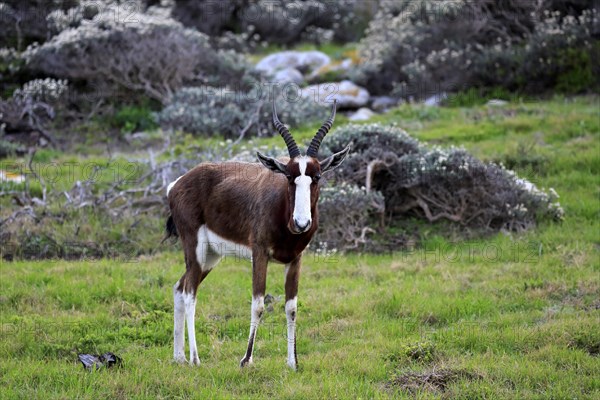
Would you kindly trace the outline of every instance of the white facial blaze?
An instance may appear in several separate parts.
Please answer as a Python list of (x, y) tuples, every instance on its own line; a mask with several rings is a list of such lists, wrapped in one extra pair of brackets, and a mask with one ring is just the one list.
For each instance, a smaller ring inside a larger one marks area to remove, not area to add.
[(201, 225), (198, 231), (197, 238), (196, 256), (202, 270), (209, 271), (217, 264), (221, 257), (229, 257), (233, 258), (237, 261), (241, 261), (247, 259), (252, 259), (252, 252), (250, 248), (246, 246), (225, 239), (209, 229), (206, 225)]
[(310, 186), (313, 178), (306, 176), (306, 171), (308, 159), (305, 155), (304, 157), (299, 158), (298, 163), (299, 161), (300, 176), (295, 178), (296, 189), (293, 216), (294, 221), (300, 226), (306, 226), (311, 220), (311, 211)]

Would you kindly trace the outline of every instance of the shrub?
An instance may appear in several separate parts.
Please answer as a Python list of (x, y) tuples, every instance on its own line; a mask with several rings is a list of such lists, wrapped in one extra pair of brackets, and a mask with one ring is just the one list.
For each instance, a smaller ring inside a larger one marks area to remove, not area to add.
[(501, 86), (510, 90), (518, 90), (530, 93), (538, 93), (545, 90), (554, 89), (565, 92), (575, 93), (598, 88), (597, 74), (594, 76), (594, 67), (599, 72), (598, 67), (591, 62), (594, 46), (598, 50), (598, 41), (593, 38), (594, 21), (598, 18), (597, 10), (585, 10), (578, 16), (562, 15), (557, 11), (545, 11), (536, 17), (534, 28), (518, 43), (502, 42), (478, 52), (467, 56), (473, 59), (472, 69), (473, 73), (469, 83), (476, 86)]
[(3, 0), (0, 4), (0, 40), (0, 47), (12, 47), (20, 51), (25, 48), (28, 44), (35, 42), (44, 42), (50, 35), (50, 29), (45, 18), (55, 10), (65, 10), (74, 6), (78, 0), (67, 0), (63, 1), (55, 0)]
[(18, 52), (12, 48), (0, 48), (0, 97), (5, 98), (9, 97), (15, 89), (19, 86), (19, 82), (26, 81), (27, 77), (22, 75), (21, 71), (24, 61)]
[[(332, 153), (343, 149), (348, 143), (352, 143), (352, 150), (342, 165), (335, 170), (335, 179), (339, 181), (347, 181), (359, 186), (363, 186), (369, 190), (380, 191), (384, 196), (387, 209), (392, 209), (394, 204), (401, 202), (398, 191), (389, 183), (394, 182), (399, 178), (392, 168), (400, 163), (400, 158), (405, 155), (420, 152), (419, 143), (400, 128), (376, 124), (358, 125), (349, 124), (336, 129), (335, 134), (328, 138), (324, 146), (331, 149)], [(323, 150), (325, 155), (327, 150)]]
[(532, 227), (538, 219), (562, 219), (563, 212), (556, 200), (558, 196), (553, 190), (546, 194), (527, 180), (518, 178), (513, 172), (493, 163), (487, 164), (476, 159), (462, 149), (453, 148), (447, 149), (435, 148), (403, 157), (400, 167), (404, 178), (400, 183), (401, 197), (406, 196), (398, 210), (404, 212), (411, 211), (423, 216), (430, 222), (445, 219), (472, 227), (497, 230), (502, 229), (519, 231)]
[[(370, 19), (378, 6), (378, 2), (367, 2), (360, 0), (346, 0), (333, 2), (326, 0), (297, 1), (293, 0), (262, 0), (251, 2), (244, 0), (229, 0), (220, 2), (175, 0), (172, 16), (187, 26), (192, 27), (217, 39), (226, 33), (228, 37), (221, 45), (235, 45), (238, 49), (240, 45), (239, 39), (247, 42), (250, 48), (254, 48), (260, 43), (290, 45), (303, 41), (322, 43), (332, 40), (347, 42), (358, 40), (362, 35)], [(237, 34), (237, 39), (230, 35)]]
[(37, 133), (46, 140), (54, 144), (55, 141), (50, 133), (46, 130), (45, 126), (48, 121), (54, 118), (55, 112), (53, 105), (58, 103), (62, 95), (66, 92), (68, 85), (67, 81), (52, 79), (48, 78), (43, 80), (40, 79), (28, 82), (21, 88), (16, 90), (10, 98), (6, 100), (0, 99), (0, 121), (2, 121), (2, 134)]
[(169, 101), (174, 91), (191, 82), (199, 83), (222, 84), (233, 81), (244, 81), (248, 66), (242, 57), (232, 52), (217, 51), (212, 48), (205, 34), (183, 27), (179, 22), (159, 14), (135, 13), (136, 23), (131, 23), (125, 18), (117, 18), (117, 5), (107, 5), (90, 19), (82, 19), (78, 26), (66, 29), (41, 46), (31, 46), (25, 53), (28, 69), (64, 79), (84, 81), (96, 86), (106, 83), (118, 88), (137, 91), (164, 103)]
[[(367, 192), (364, 187), (342, 182), (336, 186), (322, 188), (319, 200), (319, 229), (317, 235), (318, 242), (323, 243), (329, 248), (345, 251), (350, 250), (364, 250), (369, 248), (371, 244), (371, 237), (374, 232), (373, 221), (377, 221), (382, 217), (385, 210), (384, 199), (381, 193), (375, 191)], [(314, 241), (313, 246), (318, 243)]]
[[(272, 118), (271, 103), (266, 93), (251, 91), (247, 93), (234, 91), (227, 88), (201, 87), (191, 87), (182, 89), (176, 93), (172, 100), (157, 116), (158, 123), (164, 128), (179, 130), (200, 135), (213, 135), (220, 134), (228, 138), (237, 138), (245, 128), (247, 135), (272, 136), (275, 132), (271, 124)], [(297, 126), (310, 121), (325, 120), (328, 110), (310, 99), (300, 98), (290, 101), (285, 101), (280, 96), (277, 101), (278, 111), (281, 120), (290, 125)]]
[(488, 230), (522, 230), (533, 226), (536, 221), (544, 219), (562, 219), (563, 211), (557, 201), (558, 195), (552, 189), (547, 193), (539, 189), (529, 181), (519, 178), (511, 171), (498, 164), (481, 162), (461, 148), (429, 148), (413, 139), (400, 129), (376, 124), (350, 125), (338, 129), (328, 142), (331, 151), (340, 151), (348, 141), (354, 145), (345, 163), (336, 170), (335, 180), (366, 186), (367, 191), (375, 190), (381, 192), (385, 199), (386, 212), (395, 215), (415, 215), (432, 222), (444, 219), (466, 226)]
[(124, 106), (114, 115), (113, 124), (124, 132), (127, 133), (131, 133), (135, 131), (145, 131), (154, 129), (157, 125), (152, 112), (147, 106)]
[[(596, 10), (585, 10), (589, 5), (576, 1), (564, 3), (554, 1), (528, 2), (513, 0), (500, 4), (491, 0), (477, 2), (461, 1), (447, 1), (433, 2), (405, 0), (397, 2), (383, 2), (380, 10), (370, 24), (366, 36), (359, 45), (363, 61), (357, 79), (374, 94), (387, 94), (391, 92), (404, 97), (425, 97), (437, 92), (464, 90), (470, 87), (490, 87), (501, 86), (511, 90), (522, 90), (534, 93), (540, 90), (554, 88), (562, 82), (573, 85), (569, 90), (578, 91), (596, 83), (590, 62), (594, 42)], [(566, 54), (576, 52), (576, 62)]]
[(24, 154), (24, 149), (17, 144), (12, 142), (5, 139), (5, 135), (4, 131), (5, 125), (3, 122), (0, 126), (0, 159), (18, 154)]

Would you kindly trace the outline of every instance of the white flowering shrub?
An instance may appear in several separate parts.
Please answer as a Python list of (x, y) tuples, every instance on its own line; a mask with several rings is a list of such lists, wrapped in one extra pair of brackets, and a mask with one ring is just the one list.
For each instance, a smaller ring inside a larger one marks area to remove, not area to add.
[[(365, 28), (378, 6), (377, 2), (358, 0), (343, 0), (339, 1), (319, 0), (302, 1), (292, 0), (261, 0), (249, 2), (245, 0), (201, 1), (175, 0), (172, 16), (187, 26), (192, 27), (215, 38), (220, 45), (226, 48), (253, 49), (262, 44), (274, 44), (289, 45), (303, 41), (310, 41), (316, 43), (326, 43), (333, 40), (340, 42), (354, 41), (362, 37)], [(226, 40), (221, 40), (224, 34)], [(243, 46), (244, 41), (248, 47)]]
[(433, 148), (402, 157), (399, 165), (402, 178), (400, 185), (404, 201), (400, 208), (406, 211), (409, 207), (432, 222), (443, 219), (478, 228), (498, 230), (503, 229), (514, 231), (524, 230), (534, 226), (537, 220), (546, 219), (562, 220), (563, 212), (558, 203), (556, 193), (552, 190), (547, 194), (528, 181), (517, 177), (514, 172), (506, 169), (502, 165), (481, 162), (461, 148)]
[[(178, 22), (160, 13), (147, 13), (141, 12), (125, 13), (121, 5), (110, 3), (90, 14), (92, 19), (84, 19), (84, 15), (71, 21), (76, 27), (68, 27), (40, 46), (30, 46), (24, 54), (27, 61), (27, 68), (36, 72), (73, 81), (82, 81), (97, 87), (106, 84), (130, 91), (136, 91), (164, 103), (168, 102), (174, 92), (187, 83), (208, 83), (221, 85), (235, 80), (244, 82), (244, 76), (249, 70), (249, 66), (242, 57), (232, 52), (217, 51), (212, 48), (206, 35), (184, 27)], [(62, 27), (58, 16), (53, 15), (53, 20)]]
[(50, 132), (47, 131), (45, 125), (55, 117), (55, 106), (60, 105), (61, 96), (68, 90), (68, 85), (67, 81), (47, 78), (31, 81), (25, 84), (20, 88), (14, 91), (12, 96), (5, 100), (0, 97), (0, 116), (2, 136), (25, 133), (26, 134), (36, 134), (45, 140), (54, 144), (54, 140)]
[(24, 100), (29, 97), (34, 101), (53, 102), (58, 100), (68, 89), (68, 82), (65, 80), (60, 80), (49, 78), (44, 79), (38, 79), (25, 83), (21, 88), (16, 90), (13, 94), (13, 98), (21, 100)]
[[(228, 138), (237, 138), (245, 128), (245, 136), (271, 136), (277, 132), (272, 128), (272, 119), (271, 102), (267, 92), (255, 91), (246, 92), (236, 91), (226, 88), (217, 88), (205, 86), (184, 88), (180, 90), (174, 95), (173, 99), (161, 112), (157, 113), (157, 121), (163, 128), (177, 130), (195, 134), (208, 136), (220, 134)], [(276, 102), (280, 119), (290, 126), (297, 126), (312, 121), (320, 121), (325, 119), (329, 110), (308, 98), (300, 98), (287, 101), (280, 96)]]
[(381, 220), (385, 211), (384, 196), (379, 192), (375, 191), (367, 192), (365, 188), (349, 183), (342, 182), (334, 186), (321, 188), (319, 202), (319, 229), (317, 233), (317, 240), (312, 243), (313, 249), (319, 243), (324, 243), (328, 247), (342, 251), (353, 250), (368, 250), (372, 245), (373, 235), (376, 231), (373, 221)]
[(418, 141), (410, 136), (400, 128), (378, 124), (359, 125), (349, 124), (336, 129), (334, 135), (330, 135), (324, 143), (322, 154), (327, 155), (328, 149), (333, 153), (342, 149), (350, 142), (352, 146), (352, 150), (342, 165), (335, 170), (335, 179), (339, 181), (348, 181), (360, 186), (379, 191), (384, 195), (388, 208), (402, 201), (394, 187), (390, 186), (390, 182), (394, 182), (397, 178), (394, 174), (393, 167), (400, 164), (400, 159), (403, 155), (417, 153), (421, 150)]
[(470, 87), (486, 87), (501, 86), (510, 90), (536, 91), (542, 88), (547, 90), (561, 85), (575, 92), (598, 81), (593, 74), (597, 69), (592, 61), (593, 50), (598, 48), (598, 25), (594, 23), (598, 13), (590, 5), (580, 1), (562, 2), (549, 0), (533, 1), (510, 0), (499, 3), (493, 0), (473, 1), (463, 0), (423, 1), (402, 0), (382, 3), (380, 10), (370, 24), (366, 35), (358, 49), (364, 61), (356, 78), (374, 94), (396, 94), (401, 96), (423, 98), (433, 93), (462, 91)]
[(433, 222), (444, 219), (469, 227), (493, 230), (505, 229), (518, 231), (529, 228), (542, 219), (562, 219), (564, 213), (557, 200), (558, 196), (554, 190), (543, 191), (527, 180), (521, 179), (501, 165), (480, 161), (461, 148), (430, 148), (416, 141), (400, 129), (377, 124), (363, 125), (351, 124), (336, 130), (327, 143), (332, 151), (339, 151), (349, 142), (353, 144), (352, 150), (346, 161), (335, 171), (335, 180), (365, 187), (368, 192), (379, 192), (384, 196), (386, 213), (394, 215), (415, 215)]
[(41, 42), (47, 39), (51, 34), (51, 30), (46, 20), (46, 16), (56, 10), (66, 10), (76, 5), (78, 0), (4, 0), (0, 2), (0, 47), (11, 47), (21, 51), (29, 44), (36, 41)]

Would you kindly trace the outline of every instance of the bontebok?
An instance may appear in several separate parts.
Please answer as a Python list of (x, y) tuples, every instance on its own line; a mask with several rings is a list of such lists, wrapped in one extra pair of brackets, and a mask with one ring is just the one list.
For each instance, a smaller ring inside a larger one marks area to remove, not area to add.
[(223, 256), (231, 255), (252, 259), (252, 300), (250, 330), (247, 349), (240, 363), (241, 367), (252, 362), (253, 347), (258, 325), (264, 310), (264, 301), (268, 261), (285, 264), (285, 309), (287, 320), (288, 350), (287, 364), (293, 369), (297, 369), (296, 341), (297, 296), (302, 253), (318, 228), (318, 214), (319, 180), (322, 174), (340, 165), (349, 151), (349, 147), (321, 161), (317, 158), (321, 142), (333, 124), (336, 109), (334, 101), (331, 115), (317, 132), (303, 156), (288, 129), (280, 122), (273, 103), (273, 123), (287, 145), (289, 158), (279, 160), (257, 153), (259, 163), (226, 162), (222, 163), (202, 163), (169, 185), (167, 193), (171, 214), (167, 221), (167, 234), (180, 236), (185, 257), (186, 271), (174, 286), (174, 359), (179, 362), (185, 362), (184, 343), (184, 325), (187, 320), (190, 360), (190, 364), (199, 365), (196, 343), (194, 320), (197, 288)]

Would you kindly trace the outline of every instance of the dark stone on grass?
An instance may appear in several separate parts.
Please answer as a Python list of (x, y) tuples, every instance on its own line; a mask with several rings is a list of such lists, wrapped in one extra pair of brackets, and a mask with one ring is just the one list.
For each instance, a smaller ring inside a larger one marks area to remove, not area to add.
[(270, 294), (266, 294), (265, 298), (264, 299), (264, 303), (266, 307), (266, 311), (269, 312), (273, 312), (274, 310), (274, 303), (276, 303), (280, 301), (281, 300), (281, 296), (274, 296)]
[(264, 298), (264, 304), (267, 305), (268, 305), (274, 302), (275, 298), (270, 294), (266, 294), (266, 296)]
[(98, 370), (102, 368), (110, 368), (114, 366), (121, 366), (122, 362), (121, 358), (113, 353), (108, 352), (101, 355), (83, 354), (79, 354), (78, 357), (79, 361), (83, 364), (84, 368), (91, 371), (94, 370)]

